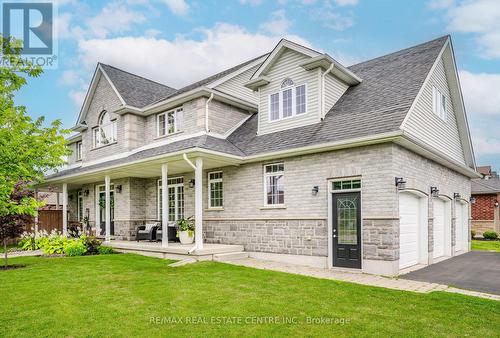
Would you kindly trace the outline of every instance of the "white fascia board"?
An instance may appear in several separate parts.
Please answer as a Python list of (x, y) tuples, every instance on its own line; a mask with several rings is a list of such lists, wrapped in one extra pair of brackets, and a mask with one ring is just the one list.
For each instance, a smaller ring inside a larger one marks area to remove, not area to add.
[(94, 95), (93, 94), (94, 92), (101, 74), (101, 72), (99, 69), (99, 65), (95, 70), (88, 88), (81, 108), (78, 116), (76, 124), (73, 128), (76, 130), (81, 124), (81, 120), (83, 119), (86, 114), (90, 100), (90, 97)]
[(65, 141), (69, 144), (73, 143), (82, 139), (82, 135), (81, 133), (77, 133), (77, 134), (72, 135), (65, 138)]
[(214, 88), (227, 81), (242, 73), (263, 62), (267, 56), (269, 54), (266, 54), (247, 65), (225, 76), (206, 85), (207, 88)]
[(293, 50), (310, 57), (315, 57), (322, 54), (318, 52), (311, 49), (295, 43), (284, 39), (282, 39), (275, 47), (265, 60), (252, 76), (250, 80), (257, 78), (271, 66), (272, 66), (281, 53), (284, 48), (287, 48)]
[(362, 79), (355, 74), (347, 68), (342, 65), (330, 56), (327, 54), (322, 54), (305, 61), (300, 64), (300, 66), (307, 70), (311, 70), (319, 67), (327, 69), (333, 64), (334, 66), (330, 72), (335, 76), (343, 81), (349, 85), (356, 85), (362, 82)]

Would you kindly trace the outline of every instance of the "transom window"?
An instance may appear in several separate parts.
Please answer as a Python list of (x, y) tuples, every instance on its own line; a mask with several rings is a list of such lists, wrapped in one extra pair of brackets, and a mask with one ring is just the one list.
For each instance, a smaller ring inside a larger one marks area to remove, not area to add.
[(80, 141), (76, 143), (76, 160), (81, 160), (82, 158), (82, 142)]
[(180, 107), (167, 112), (161, 113), (157, 115), (157, 135), (158, 137), (167, 135), (175, 133), (180, 130), (180, 123), (182, 116), (183, 109), (184, 108)]
[[(169, 213), (168, 217), (169, 221), (176, 221), (184, 217), (184, 192), (183, 177), (178, 177), (174, 178), (167, 179), (168, 195), (168, 205)], [(162, 219), (162, 181), (161, 178), (158, 182), (158, 219)]]
[(441, 118), (441, 119), (446, 120), (446, 107), (447, 103), (446, 102), (446, 98), (437, 88), (433, 86), (433, 112)]
[(116, 119), (111, 120), (111, 117), (108, 111), (103, 111), (100, 116), (98, 126), (93, 129), (93, 146), (94, 148), (102, 146), (116, 142), (117, 138), (117, 130)]
[(293, 86), (293, 82), (285, 80), (283, 83), (289, 85), (291, 82), (291, 86), (283, 88), (277, 93), (269, 94), (269, 121), (275, 121), (306, 113), (307, 111), (307, 88), (306, 84), (295, 86)]
[(264, 165), (264, 197), (266, 205), (284, 205), (284, 163), (275, 163), (277, 164)]
[(221, 170), (217, 172), (212, 172), (208, 173), (208, 186), (209, 192), (208, 196), (209, 200), (209, 208), (223, 208), (223, 174)]
[(349, 180), (341, 180), (332, 182), (332, 190), (336, 191), (349, 190), (360, 189), (361, 187), (361, 180), (359, 179), (353, 179)]

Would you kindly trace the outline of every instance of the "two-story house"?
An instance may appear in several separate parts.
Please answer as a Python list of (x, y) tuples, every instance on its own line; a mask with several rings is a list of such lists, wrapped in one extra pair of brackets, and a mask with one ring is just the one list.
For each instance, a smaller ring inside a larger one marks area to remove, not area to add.
[[(471, 178), (477, 177), (469, 130), (450, 37), (444, 37), (351, 66), (345, 67), (328, 55), (283, 39), (269, 53), (180, 89), (175, 89), (104, 64), (98, 64), (74, 130), (79, 133), (68, 141), (73, 153), (66, 168), (47, 177), (46, 184), (62, 191), (65, 211), (64, 223), (86, 217), (106, 240), (120, 239), (133, 240), (138, 225), (155, 220), (170, 227), (179, 218), (195, 216), (195, 249), (201, 250), (204, 243), (239, 244), (252, 256), (324, 267), (351, 267), (370, 273), (396, 275), (405, 269), (427, 265), (469, 250), (469, 205)], [(162, 231), (162, 245), (168, 246), (169, 231)]]

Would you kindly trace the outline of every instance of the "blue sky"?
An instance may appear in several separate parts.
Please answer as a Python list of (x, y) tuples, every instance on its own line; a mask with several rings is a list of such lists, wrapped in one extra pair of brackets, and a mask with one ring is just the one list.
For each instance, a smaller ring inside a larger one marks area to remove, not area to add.
[(80, 1), (62, 0), (57, 2), (58, 14), (56, 20), (59, 50), (59, 65), (57, 70), (47, 70), (40, 78), (32, 80), (17, 96), (17, 102), (27, 106), (31, 116), (45, 115), (48, 120), (61, 119), (66, 127), (72, 127), (75, 121), (97, 61), (101, 61), (175, 87), (182, 86), (270, 50), (282, 36), (329, 53), (345, 65), (349, 65), (448, 34), (452, 35), (478, 165), (491, 164), (500, 170), (500, 36), (500, 0), (461, 1), (457, 0), (404, 1), (342, 0), (280, 0), (276, 1), (254, 0), (217, 1), (213, 0), (144, 0)]

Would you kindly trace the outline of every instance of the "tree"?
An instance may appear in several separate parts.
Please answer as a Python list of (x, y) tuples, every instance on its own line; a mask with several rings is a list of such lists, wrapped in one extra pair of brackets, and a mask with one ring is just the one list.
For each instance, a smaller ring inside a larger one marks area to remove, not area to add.
[(0, 234), (5, 245), (7, 238), (18, 236), (18, 231), (12, 228), (21, 228), (20, 223), (11, 219), (22, 216), (35, 216), (42, 203), (31, 194), (20, 194), (18, 193), (43, 181), (44, 173), (57, 168), (64, 164), (64, 156), (70, 152), (65, 146), (64, 135), (68, 132), (63, 129), (59, 119), (44, 127), (45, 118), (41, 117), (34, 120), (26, 114), (26, 107), (16, 105), (14, 101), (15, 95), (27, 82), (27, 77), (38, 77), (43, 73), (41, 68), (22, 58), (20, 41), (10, 38), (5, 38), (0, 35), (0, 41), (4, 51), (1, 55), (0, 80)]

